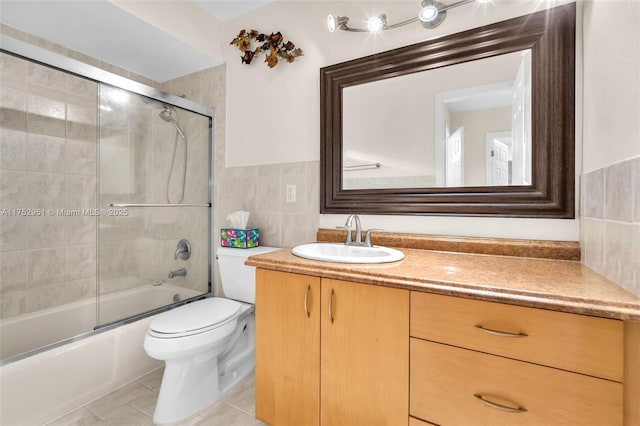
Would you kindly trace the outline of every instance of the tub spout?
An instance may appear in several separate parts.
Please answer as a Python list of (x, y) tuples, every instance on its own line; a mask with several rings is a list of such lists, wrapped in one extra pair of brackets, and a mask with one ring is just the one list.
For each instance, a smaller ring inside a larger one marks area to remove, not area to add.
[(179, 269), (174, 271), (170, 271), (168, 275), (168, 278), (171, 279), (178, 276), (185, 276), (187, 275), (187, 271), (186, 268), (181, 268)]

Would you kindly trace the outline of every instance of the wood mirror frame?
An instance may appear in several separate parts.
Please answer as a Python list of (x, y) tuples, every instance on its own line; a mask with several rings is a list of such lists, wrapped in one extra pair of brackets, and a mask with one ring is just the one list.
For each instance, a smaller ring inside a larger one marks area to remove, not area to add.
[[(575, 142), (575, 2), (520, 17), (326, 67), (320, 69), (321, 151), (320, 213), (357, 214), (376, 214), (485, 216), (548, 218), (574, 218)], [(517, 51), (532, 49), (532, 186), (498, 186), (367, 189), (346, 190), (342, 188), (342, 104), (343, 88)]]

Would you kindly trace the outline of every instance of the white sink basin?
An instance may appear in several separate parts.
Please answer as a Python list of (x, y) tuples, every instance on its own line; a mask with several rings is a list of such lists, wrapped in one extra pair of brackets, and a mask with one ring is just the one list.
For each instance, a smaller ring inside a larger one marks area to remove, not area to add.
[(354, 246), (348, 246), (344, 244), (332, 243), (311, 243), (293, 247), (292, 252), (294, 255), (308, 259), (328, 262), (349, 263), (368, 263), (366, 264), (393, 262), (403, 259), (404, 255), (401, 251), (390, 248), (377, 246), (372, 247)]

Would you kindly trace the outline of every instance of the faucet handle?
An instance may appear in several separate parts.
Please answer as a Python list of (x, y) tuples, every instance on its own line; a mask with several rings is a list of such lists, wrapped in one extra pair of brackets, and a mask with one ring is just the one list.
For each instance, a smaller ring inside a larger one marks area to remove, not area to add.
[(371, 242), (371, 233), (374, 232), (381, 232), (384, 230), (382, 229), (373, 228), (366, 231), (364, 244), (369, 247), (371, 247), (373, 246)]
[(346, 240), (345, 244), (350, 244), (352, 241), (352, 231), (351, 226), (336, 226), (336, 229), (341, 230), (346, 230), (347, 234), (346, 236)]

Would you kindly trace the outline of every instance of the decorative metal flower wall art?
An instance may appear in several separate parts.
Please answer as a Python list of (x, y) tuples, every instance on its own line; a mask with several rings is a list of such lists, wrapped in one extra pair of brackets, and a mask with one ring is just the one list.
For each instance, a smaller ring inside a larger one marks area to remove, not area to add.
[[(289, 62), (293, 62), (296, 57), (304, 55), (302, 49), (298, 48), (290, 41), (284, 42), (284, 38), (279, 31), (270, 35), (267, 35), (254, 30), (249, 31), (241, 30), (237, 37), (230, 42), (230, 45), (236, 45), (243, 54), (241, 58), (244, 64), (250, 64), (255, 56), (262, 52), (266, 53), (265, 61), (270, 68), (275, 67), (278, 63), (279, 57)], [(253, 51), (251, 45), (252, 39), (261, 44)]]

